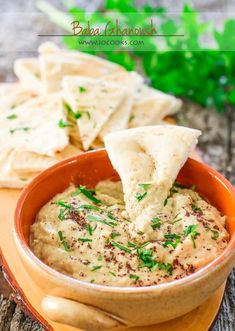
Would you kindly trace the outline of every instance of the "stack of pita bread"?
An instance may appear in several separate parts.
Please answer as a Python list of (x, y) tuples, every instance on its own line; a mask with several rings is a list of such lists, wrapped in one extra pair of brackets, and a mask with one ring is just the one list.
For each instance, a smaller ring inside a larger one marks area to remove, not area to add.
[(84, 53), (61, 50), (53, 43), (47, 43), (40, 45), (38, 58), (25, 58), (16, 60), (14, 64), (14, 71), (18, 79), (17, 83), (0, 83), (0, 187), (21, 188), (41, 171), (63, 159), (91, 149), (99, 148), (104, 146), (103, 140), (107, 134), (117, 131), (135, 127), (158, 124), (168, 115), (176, 113), (181, 106), (181, 101), (175, 97), (163, 93), (145, 85), (143, 77), (135, 72), (129, 72), (120, 66), (98, 57)]

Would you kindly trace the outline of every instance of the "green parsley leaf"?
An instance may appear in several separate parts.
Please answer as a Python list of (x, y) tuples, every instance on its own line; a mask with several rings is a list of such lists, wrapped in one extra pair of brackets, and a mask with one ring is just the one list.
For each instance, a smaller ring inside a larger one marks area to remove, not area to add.
[(121, 244), (114, 241), (110, 241), (110, 244), (128, 253), (131, 253), (131, 249), (128, 248)]
[(179, 183), (175, 182), (173, 185), (174, 187), (183, 189), (187, 189), (187, 187)]
[(193, 211), (196, 212), (202, 212), (201, 208), (197, 206), (194, 204), (191, 205)]
[(62, 207), (59, 211), (59, 213), (58, 217), (61, 221), (65, 220), (68, 210), (66, 209), (62, 209)]
[(68, 243), (65, 241), (63, 236), (62, 231), (58, 231), (58, 237), (63, 246), (65, 250), (66, 251), (70, 251), (70, 247)]
[(72, 126), (74, 125), (68, 124), (62, 119), (60, 119), (58, 123), (59, 128), (73, 127)]
[(116, 277), (116, 274), (113, 272), (109, 271), (109, 275), (110, 274), (115, 277)]
[(151, 249), (137, 248), (137, 254), (138, 258), (143, 262), (139, 265), (139, 268), (143, 268), (146, 267), (150, 269), (152, 269), (156, 264), (155, 258), (153, 256), (153, 249)]
[(167, 197), (164, 201), (163, 206), (164, 204), (164, 208), (166, 206), (168, 202), (168, 198)]
[(82, 193), (85, 196), (90, 200), (96, 204), (98, 204), (102, 203), (102, 201), (96, 198), (93, 193), (94, 193), (94, 190), (91, 190), (87, 188), (84, 186), (80, 185), (78, 189), (75, 193), (72, 194), (72, 196), (76, 196)]
[(91, 270), (92, 272), (98, 270), (102, 268), (102, 265), (96, 265), (94, 266), (93, 266)]
[(191, 239), (193, 243), (193, 247), (196, 248), (196, 245), (195, 240), (198, 235), (200, 235), (200, 233), (194, 230), (197, 228), (197, 225), (189, 225), (184, 231), (184, 237), (187, 237), (189, 234), (191, 237)]
[(190, 234), (194, 233), (194, 232), (197, 227), (196, 223), (195, 225), (189, 225), (184, 231), (184, 237), (186, 237)]
[(22, 131), (26, 132), (30, 130), (32, 128), (27, 127), (23, 127), (21, 128), (9, 129), (9, 132), (12, 134), (16, 132), (17, 131)]
[(133, 243), (129, 241), (128, 242), (128, 246), (134, 248), (137, 246)]
[(146, 191), (152, 186), (152, 184), (146, 183), (141, 183), (143, 184), (138, 184), (138, 186), (142, 188)]
[(138, 201), (140, 202), (147, 194), (147, 192), (145, 192), (142, 194), (141, 194), (137, 192), (135, 196)]
[(92, 236), (93, 232), (93, 230), (90, 224), (88, 224), (86, 229), (90, 236)]
[(79, 89), (80, 93), (86, 92), (86, 88), (82, 86), (80, 86)]
[(81, 210), (80, 209), (84, 210), (82, 209), (87, 210), (93, 210), (98, 211), (102, 209), (97, 206), (90, 205), (86, 204), (84, 204), (79, 206), (75, 209), (77, 210)]
[(131, 115), (129, 118), (129, 124), (135, 117), (135, 115)]
[(112, 211), (108, 211), (107, 214), (108, 218), (113, 219), (111, 220), (116, 220), (114, 216), (113, 217), (113, 212)]
[(67, 209), (72, 209), (72, 206), (67, 204), (61, 200), (58, 200), (53, 203), (63, 207)]
[(129, 277), (131, 279), (135, 279), (133, 280), (138, 281), (140, 277), (139, 276), (134, 274), (130, 274)]
[(162, 224), (161, 219), (157, 217), (153, 218), (151, 221), (152, 223), (151, 227), (152, 225), (152, 229), (160, 228)]
[(102, 223), (111, 227), (116, 227), (117, 225), (116, 223), (107, 221), (105, 220), (101, 217), (97, 215), (92, 215), (88, 214), (87, 217), (88, 220), (91, 221)]
[(79, 239), (78, 237), (78, 241), (85, 242), (92, 242), (92, 239), (80, 237)]
[(6, 117), (8, 118), (6, 119), (13, 120), (17, 118), (17, 115), (16, 114), (12, 114)]
[(168, 241), (163, 242), (163, 247), (167, 247), (171, 245), (174, 249), (175, 249), (180, 242), (180, 236), (175, 234), (166, 234), (165, 233), (164, 238), (168, 239), (172, 239), (170, 240), (166, 240)]
[(113, 239), (121, 235), (120, 233), (116, 231), (112, 231), (110, 237)]
[(213, 240), (217, 240), (219, 236), (219, 232), (214, 230), (211, 230), (213, 234), (211, 237)]

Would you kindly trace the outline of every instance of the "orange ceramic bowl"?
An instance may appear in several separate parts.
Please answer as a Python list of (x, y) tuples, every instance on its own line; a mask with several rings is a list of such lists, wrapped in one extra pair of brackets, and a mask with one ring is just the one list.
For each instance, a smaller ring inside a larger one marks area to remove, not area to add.
[(192, 159), (188, 159), (178, 175), (177, 181), (189, 187), (195, 184), (198, 192), (209, 200), (211, 204), (227, 216), (227, 227), (231, 236), (230, 242), (222, 254), (212, 262), (195, 273), (182, 279), (163, 284), (140, 288), (126, 287), (111, 287), (87, 283), (70, 277), (53, 270), (38, 259), (30, 249), (29, 244), (30, 225), (34, 222), (36, 215), (40, 208), (56, 194), (65, 190), (72, 183), (85, 185), (92, 188), (101, 180), (110, 179), (115, 181), (119, 179), (118, 175), (112, 166), (105, 150), (99, 150), (85, 153), (61, 162), (44, 171), (31, 182), (23, 191), (18, 202), (15, 213), (15, 238), (19, 254), (25, 266), (32, 277), (48, 296), (42, 302), (43, 309), (52, 320), (90, 330), (102, 330), (117, 327), (149, 325), (172, 319), (188, 312), (200, 305), (225, 281), (235, 262), (235, 191), (231, 184), (217, 172), (208, 166)]

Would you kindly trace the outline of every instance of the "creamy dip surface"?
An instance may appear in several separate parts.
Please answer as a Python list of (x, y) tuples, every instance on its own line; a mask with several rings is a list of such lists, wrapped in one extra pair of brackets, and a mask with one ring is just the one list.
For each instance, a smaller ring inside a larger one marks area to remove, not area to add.
[(31, 228), (30, 245), (35, 255), (49, 266), (58, 271), (83, 281), (110, 286), (150, 286), (182, 278), (193, 273), (207, 264), (218, 256), (225, 248), (229, 240), (229, 235), (225, 228), (225, 217), (216, 209), (199, 196), (194, 189), (188, 189), (176, 183), (172, 188), (169, 196), (149, 225), (146, 233), (134, 233), (132, 225), (125, 209), (121, 182), (102, 181), (96, 187), (93, 191), (82, 186), (78, 188), (71, 186), (62, 193), (57, 195), (40, 210)]

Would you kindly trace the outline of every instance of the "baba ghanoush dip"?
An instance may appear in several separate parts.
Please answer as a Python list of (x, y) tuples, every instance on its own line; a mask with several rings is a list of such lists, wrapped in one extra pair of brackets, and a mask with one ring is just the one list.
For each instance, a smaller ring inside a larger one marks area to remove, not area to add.
[(197, 193), (195, 187), (187, 188), (178, 183), (176, 179), (181, 168), (196, 145), (200, 131), (184, 127), (169, 125), (158, 125), (119, 131), (105, 136), (105, 145), (112, 164), (119, 174), (121, 181), (115, 182), (106, 180), (99, 183), (92, 189), (82, 186), (76, 187), (72, 185), (62, 193), (58, 194), (42, 208), (37, 215), (35, 222), (31, 227), (30, 245), (35, 255), (49, 266), (64, 274), (88, 282), (111, 286), (150, 286), (179, 279), (194, 273), (217, 257), (225, 248), (229, 240), (229, 235), (225, 227), (226, 218)]
[[(112, 286), (150, 286), (182, 278), (193, 273), (207, 264), (218, 256), (225, 248), (230, 238), (225, 228), (225, 217), (220, 214), (218, 210), (201, 198), (194, 188), (188, 189), (177, 183), (173, 184), (170, 194), (163, 204), (161, 209), (151, 221), (148, 237), (142, 232), (132, 235), (131, 222), (125, 209), (122, 186), (121, 182), (102, 181), (96, 187), (94, 191), (83, 186), (77, 187), (71, 186), (62, 193), (57, 195), (40, 210), (36, 218), (36, 222), (31, 226), (31, 248), (38, 258), (54, 269), (65, 274), (87, 282)], [(151, 233), (151, 241), (149, 241), (149, 233)], [(147, 189), (147, 185), (141, 185)]]

